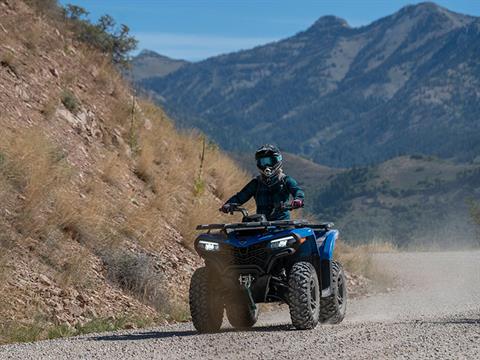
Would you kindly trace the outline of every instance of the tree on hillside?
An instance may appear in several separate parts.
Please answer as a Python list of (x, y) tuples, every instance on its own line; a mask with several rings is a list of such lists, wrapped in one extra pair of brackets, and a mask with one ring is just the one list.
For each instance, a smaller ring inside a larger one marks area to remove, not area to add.
[(67, 4), (63, 10), (65, 18), (68, 22), (77, 39), (85, 43), (98, 49), (111, 57), (113, 63), (124, 67), (128, 65), (130, 58), (129, 53), (137, 48), (138, 42), (134, 37), (130, 35), (130, 28), (122, 23), (119, 27), (111, 15), (104, 15), (98, 19), (97, 23), (92, 23), (88, 18), (89, 12), (82, 7), (75, 5)]

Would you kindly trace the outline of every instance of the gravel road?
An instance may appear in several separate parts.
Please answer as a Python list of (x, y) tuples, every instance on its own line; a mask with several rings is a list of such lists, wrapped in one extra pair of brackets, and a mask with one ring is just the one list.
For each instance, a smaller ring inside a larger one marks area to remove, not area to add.
[(375, 259), (384, 270), (394, 274), (399, 285), (393, 292), (350, 301), (346, 319), (342, 324), (318, 326), (314, 331), (296, 331), (291, 329), (287, 310), (281, 310), (264, 314), (256, 327), (249, 331), (234, 331), (225, 324), (225, 330), (217, 334), (197, 335), (190, 323), (145, 330), (127, 331), (26, 344), (19, 344), (0, 347), (0, 359), (161, 359), (310, 359), (480, 359), (480, 251), (471, 252), (405, 253), (376, 255)]

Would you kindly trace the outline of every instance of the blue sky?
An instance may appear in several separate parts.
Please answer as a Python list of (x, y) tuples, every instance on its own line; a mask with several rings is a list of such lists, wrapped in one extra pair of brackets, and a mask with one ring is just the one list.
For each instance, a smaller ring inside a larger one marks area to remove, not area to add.
[[(335, 15), (345, 19), (352, 26), (365, 25), (381, 17), (386, 16), (409, 4), (417, 3), (420, 1), (387, 0), (228, 0), (59, 0), (63, 4), (69, 3), (82, 6), (90, 12), (90, 18), (95, 21), (99, 16), (107, 13), (111, 15), (119, 22), (129, 26), (133, 35), (140, 41), (139, 49), (150, 49), (167, 56), (195, 61), (219, 54), (248, 48), (290, 36), (309, 27), (315, 20), (324, 15)], [(480, 16), (480, 0), (440, 0), (436, 3), (457, 12)]]

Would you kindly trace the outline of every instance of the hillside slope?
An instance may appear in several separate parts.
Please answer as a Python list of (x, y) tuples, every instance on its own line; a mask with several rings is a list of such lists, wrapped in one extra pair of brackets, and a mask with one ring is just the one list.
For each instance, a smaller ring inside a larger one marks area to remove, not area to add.
[(480, 164), (457, 164), (431, 157), (414, 155), (395, 158), (376, 166), (351, 169), (334, 176), (319, 190), (313, 200), (312, 209), (321, 219), (333, 219), (340, 228), (346, 240), (355, 242), (388, 241), (401, 247), (432, 246), (439, 248), (451, 248), (478, 245), (477, 229), (469, 214), (470, 202), (480, 199)]
[(248, 179), (233, 162), (214, 147), (207, 144), (204, 164), (200, 166), (203, 137), (195, 133), (179, 133), (161, 110), (150, 103), (133, 99), (129, 89), (105, 56), (73, 40), (67, 23), (50, 20), (46, 14), (39, 15), (22, 1), (0, 0), (0, 176), (0, 341), (25, 341), (61, 335), (73, 326), (87, 326), (88, 331), (106, 329), (104, 322), (133, 326), (153, 320), (181, 319), (187, 316), (185, 299), (191, 274), (200, 262), (191, 250), (194, 224), (209, 221), (220, 221), (217, 209), (226, 196)]
[(352, 28), (344, 20), (331, 16), (322, 17), (308, 29), (284, 40), (247, 50), (215, 57), (185, 66), (165, 77), (144, 79), (141, 83), (183, 126), (200, 128), (227, 150), (247, 150), (266, 142), (274, 142), (287, 151), (330, 166), (341, 167), (379, 162), (403, 154), (425, 153), (463, 161), (474, 159), (480, 149), (479, 106), (480, 66), (477, 60), (480, 56), (480, 19), (456, 13), (431, 3), (422, 3), (406, 7), (394, 14), (359, 28)]

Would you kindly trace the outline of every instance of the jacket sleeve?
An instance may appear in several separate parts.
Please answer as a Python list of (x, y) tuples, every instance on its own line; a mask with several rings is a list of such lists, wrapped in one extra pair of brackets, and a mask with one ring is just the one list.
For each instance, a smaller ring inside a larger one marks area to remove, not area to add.
[(254, 196), (257, 189), (257, 180), (254, 178), (239, 192), (235, 195), (230, 198), (226, 203), (236, 203), (242, 205), (252, 198)]
[(289, 176), (287, 176), (286, 180), (286, 184), (290, 193), (293, 197), (295, 199), (300, 199), (304, 200), (305, 196), (304, 192), (300, 187), (295, 179)]

